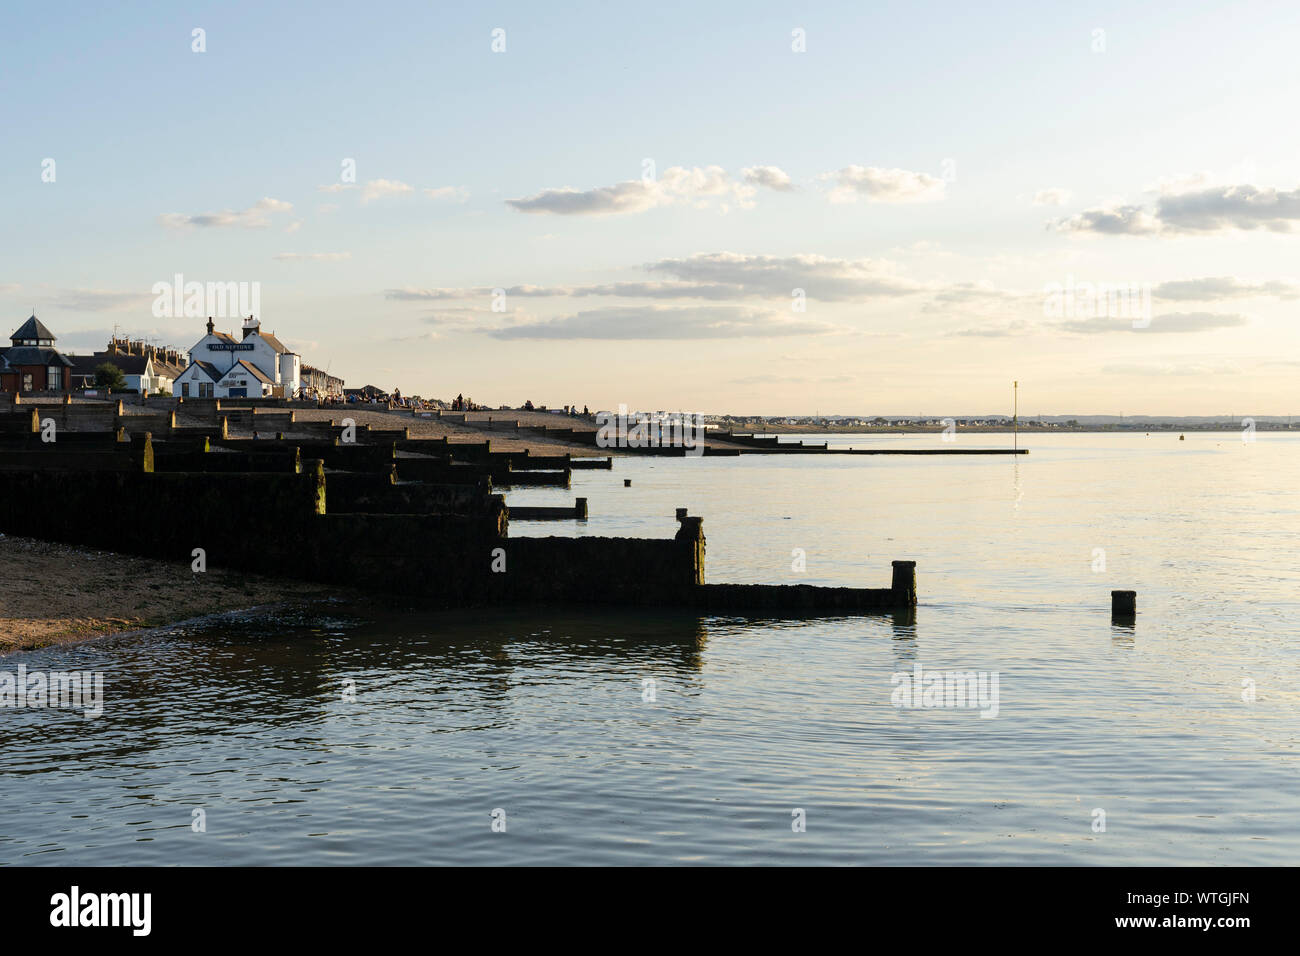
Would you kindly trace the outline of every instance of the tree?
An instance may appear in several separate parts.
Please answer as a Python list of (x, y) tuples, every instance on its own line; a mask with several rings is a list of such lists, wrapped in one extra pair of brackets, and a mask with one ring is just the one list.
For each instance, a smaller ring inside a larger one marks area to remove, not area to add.
[(95, 387), (121, 391), (127, 390), (127, 383), (121, 368), (109, 362), (104, 362), (95, 368)]

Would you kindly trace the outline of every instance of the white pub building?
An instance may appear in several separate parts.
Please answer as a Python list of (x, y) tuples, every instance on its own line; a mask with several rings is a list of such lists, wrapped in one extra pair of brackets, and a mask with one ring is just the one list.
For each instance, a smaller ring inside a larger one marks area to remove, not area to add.
[(242, 340), (216, 330), (210, 317), (207, 323), (207, 333), (189, 352), (190, 365), (175, 381), (172, 394), (182, 397), (214, 398), (277, 397), (293, 398), (301, 388), (301, 356), (287, 349), (272, 333), (261, 332), (259, 320), (250, 315), (242, 325)]

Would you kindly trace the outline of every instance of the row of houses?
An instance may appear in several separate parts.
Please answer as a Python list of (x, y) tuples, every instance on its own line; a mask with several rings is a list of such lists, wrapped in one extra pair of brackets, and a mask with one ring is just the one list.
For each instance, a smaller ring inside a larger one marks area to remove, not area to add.
[(188, 364), (185, 356), (179, 350), (157, 346), (143, 341), (115, 337), (110, 340), (107, 348), (88, 356), (78, 355), (67, 356), (73, 364), (71, 371), (71, 386), (73, 390), (93, 388), (95, 384), (96, 370), (105, 363), (114, 365), (123, 373), (129, 390), (142, 394), (170, 393), (177, 378)]
[(34, 314), (10, 336), (11, 347), (0, 350), (0, 392), (67, 392), (94, 387), (97, 368), (108, 362), (123, 372), (129, 390), (144, 394), (168, 393), (182, 397), (276, 397), (341, 398), (345, 392), (343, 379), (303, 364), (299, 355), (284, 345), (273, 332), (264, 332), (258, 319), (251, 315), (243, 321), (241, 338), (217, 330), (209, 317), (205, 335), (184, 356), (177, 350), (158, 347), (144, 342), (114, 337), (105, 350), (86, 356), (61, 354), (55, 346), (57, 338)]

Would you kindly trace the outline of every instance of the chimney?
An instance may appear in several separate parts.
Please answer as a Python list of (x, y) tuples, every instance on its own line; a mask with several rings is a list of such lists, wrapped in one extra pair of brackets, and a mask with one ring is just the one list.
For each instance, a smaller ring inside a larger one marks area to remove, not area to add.
[(209, 317), (206, 326), (208, 335), (214, 334), (214, 323), (211, 316)]
[(242, 338), (245, 339), (252, 333), (258, 331), (260, 322), (250, 314), (243, 324), (242, 334)]

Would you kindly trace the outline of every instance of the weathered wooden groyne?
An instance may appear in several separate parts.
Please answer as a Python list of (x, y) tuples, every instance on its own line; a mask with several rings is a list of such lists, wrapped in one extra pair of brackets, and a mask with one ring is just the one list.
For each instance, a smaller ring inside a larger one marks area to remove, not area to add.
[[(535, 602), (689, 607), (709, 613), (843, 613), (896, 611), (916, 604), (914, 565), (898, 561), (888, 589), (706, 584), (703, 519), (678, 512), (676, 534), (667, 538), (571, 537), (510, 537), (511, 510), (494, 488), (526, 476), (570, 476), (563, 460), (493, 452), (488, 442), (463, 450), (450, 443), (364, 433), (364, 442), (339, 437), (230, 439), (222, 427), (173, 428), (162, 438), (113, 426), (106, 415), (103, 431), (41, 433), (41, 417), (24, 410), (0, 416), (0, 532), (190, 563), (202, 554), (204, 564), (419, 597), (450, 605), (506, 604)], [(581, 498), (572, 509), (516, 508), (521, 519), (584, 517), (587, 503)]]

